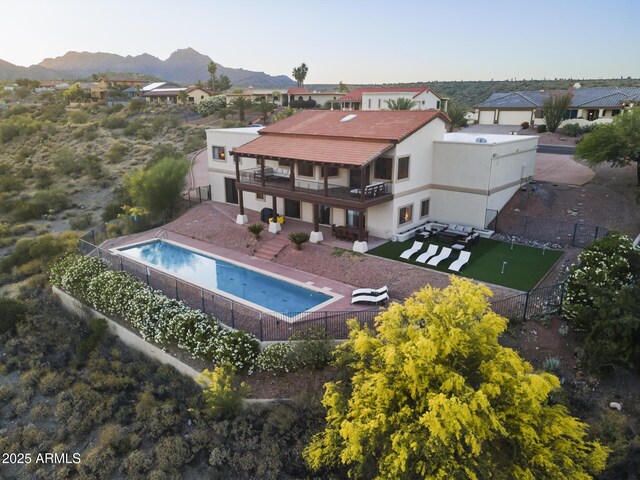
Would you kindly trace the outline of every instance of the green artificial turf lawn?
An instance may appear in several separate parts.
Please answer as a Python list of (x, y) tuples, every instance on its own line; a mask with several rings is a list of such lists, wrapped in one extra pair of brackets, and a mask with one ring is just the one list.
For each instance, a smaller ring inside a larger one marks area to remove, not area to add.
[[(481, 238), (478, 244), (467, 249), (471, 254), (469, 262), (457, 273), (462, 276), (519, 290), (526, 291), (534, 288), (537, 284), (565, 252), (554, 250), (546, 250), (543, 256), (543, 249), (514, 244), (512, 249), (511, 244), (489, 239)], [(443, 243), (431, 240), (425, 241), (422, 250), (412, 255), (409, 261), (400, 258), (400, 253), (412, 247), (414, 239), (403, 242), (389, 242), (371, 250), (367, 253), (407, 263), (424, 268), (429, 268), (448, 273), (455, 273), (448, 270), (449, 265), (459, 257), (458, 252), (454, 251), (436, 267), (414, 262), (416, 258), (427, 249), (429, 244), (452, 247)], [(503, 261), (507, 262), (503, 273), (501, 273)]]

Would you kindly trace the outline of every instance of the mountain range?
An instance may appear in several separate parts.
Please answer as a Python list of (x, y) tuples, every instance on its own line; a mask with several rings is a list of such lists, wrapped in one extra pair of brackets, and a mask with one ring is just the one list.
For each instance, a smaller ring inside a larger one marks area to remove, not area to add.
[[(70, 51), (63, 55), (55, 58), (47, 58), (38, 64), (27, 67), (17, 66), (0, 59), (0, 80), (13, 80), (17, 78), (27, 78), (38, 80), (72, 79), (89, 77), (93, 74), (110, 72), (125, 73), (133, 73), (151, 75), (160, 79), (188, 84), (206, 80), (210, 77), (206, 66), (213, 60), (208, 56), (200, 53), (191, 48), (177, 49), (165, 61), (146, 53), (135, 56), (123, 56), (115, 54), (99, 52), (95, 53)], [(297, 84), (287, 75), (272, 76), (265, 73), (237, 68), (229, 68), (218, 64), (216, 75), (227, 75), (234, 86), (286, 87)]]

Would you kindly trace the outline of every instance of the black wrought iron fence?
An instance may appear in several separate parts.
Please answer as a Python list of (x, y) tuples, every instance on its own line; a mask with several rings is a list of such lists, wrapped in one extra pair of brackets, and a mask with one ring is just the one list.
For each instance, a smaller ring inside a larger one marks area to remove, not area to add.
[(565, 282), (543, 287), (510, 297), (492, 302), (492, 308), (496, 313), (509, 319), (521, 321), (534, 319), (544, 316), (561, 312), (565, 286)]

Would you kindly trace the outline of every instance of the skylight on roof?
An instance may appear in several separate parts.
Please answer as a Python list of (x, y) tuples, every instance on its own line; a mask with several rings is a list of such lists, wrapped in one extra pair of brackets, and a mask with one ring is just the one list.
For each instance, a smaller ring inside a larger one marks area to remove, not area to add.
[(357, 114), (349, 114), (340, 120), (340, 122), (347, 122), (352, 120), (357, 117)]

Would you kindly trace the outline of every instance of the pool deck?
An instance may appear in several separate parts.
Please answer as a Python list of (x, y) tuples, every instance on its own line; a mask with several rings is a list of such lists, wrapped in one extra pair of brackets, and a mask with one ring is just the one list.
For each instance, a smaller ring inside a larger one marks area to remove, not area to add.
[[(250, 269), (254, 269), (288, 278), (300, 283), (315, 287), (338, 298), (334, 301), (316, 311), (349, 311), (370, 310), (376, 308), (373, 304), (351, 305), (351, 293), (356, 287), (327, 278), (305, 272), (227, 248), (209, 243), (172, 231), (165, 230), (168, 240), (238, 263)], [(162, 228), (158, 228), (141, 233), (106, 241), (100, 246), (105, 249), (119, 248), (128, 245), (155, 239)]]

